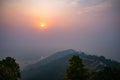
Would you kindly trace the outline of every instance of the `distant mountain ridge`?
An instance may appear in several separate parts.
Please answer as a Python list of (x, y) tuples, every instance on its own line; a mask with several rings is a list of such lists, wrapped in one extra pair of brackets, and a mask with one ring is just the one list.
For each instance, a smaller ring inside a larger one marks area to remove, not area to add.
[(66, 50), (58, 52), (57, 52), (54, 54), (34, 64), (27, 66), (22, 72), (22, 80), (62, 80), (65, 75), (65, 71), (67, 66), (69, 65), (68, 62), (69, 64), (69, 59), (74, 55), (79, 55), (81, 59), (82, 59), (85, 66), (86, 67), (90, 69), (92, 71), (98, 71), (102, 69), (103, 67), (111, 65), (115, 65), (120, 68), (120, 64), (119, 62), (108, 59), (107, 59), (103, 56), (97, 57), (99, 56), (92, 55), (88, 55), (83, 52), (79, 52), (72, 49), (68, 49), (70, 50)]

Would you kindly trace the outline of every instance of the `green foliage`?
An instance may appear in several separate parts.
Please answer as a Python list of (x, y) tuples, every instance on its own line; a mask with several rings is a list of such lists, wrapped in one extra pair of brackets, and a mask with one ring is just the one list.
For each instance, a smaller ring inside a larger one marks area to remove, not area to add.
[(83, 62), (82, 64), (82, 60), (79, 56), (75, 55), (69, 60), (70, 62), (70, 64), (66, 71), (66, 73), (65, 80), (89, 80), (89, 77), (90, 75), (87, 69), (85, 68), (84, 67)]
[(19, 65), (14, 61), (16, 60), (10, 57), (6, 57), (6, 58), (0, 61), (0, 80), (18, 80), (16, 79), (20, 78), (20, 70)]
[(110, 66), (108, 67), (102, 68), (104, 69), (98, 72), (94, 73), (93, 78), (95, 80), (120, 80), (120, 69), (114, 66)]

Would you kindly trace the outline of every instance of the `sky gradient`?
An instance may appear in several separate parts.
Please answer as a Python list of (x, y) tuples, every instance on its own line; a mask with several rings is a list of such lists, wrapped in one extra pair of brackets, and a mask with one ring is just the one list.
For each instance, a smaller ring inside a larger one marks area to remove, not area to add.
[[(0, 0), (0, 57), (7, 56), (12, 56), (17, 58), (20, 57), (20, 58), (29, 56), (33, 57), (42, 56), (47, 56), (57, 51), (68, 49), (71, 49), (80, 50), (86, 53), (98, 55), (102, 55), (109, 58), (115, 59), (120, 61), (120, 40), (119, 36), (120, 32), (120, 22), (119, 24), (120, 15), (119, 17), (120, 12), (119, 7), (120, 9), (120, 1), (118, 0)], [(41, 23), (43, 23), (46, 25), (47, 29), (41, 29), (40, 26)]]

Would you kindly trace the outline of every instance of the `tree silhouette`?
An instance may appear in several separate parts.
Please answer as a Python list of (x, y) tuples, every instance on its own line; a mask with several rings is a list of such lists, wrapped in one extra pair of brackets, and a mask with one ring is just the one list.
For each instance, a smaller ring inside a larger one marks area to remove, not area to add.
[(75, 55), (69, 60), (70, 63), (68, 64), (70, 64), (67, 69), (66, 72), (65, 80), (88, 80), (89, 78), (89, 73), (87, 69), (85, 68), (84, 67), (83, 62), (82, 64), (82, 60), (79, 56)]
[(6, 58), (0, 61), (0, 80), (18, 80), (16, 79), (20, 78), (20, 70), (19, 66), (15, 61), (15, 59), (10, 57), (6, 57)]
[(104, 69), (100, 71), (95, 73), (93, 76), (94, 76), (93, 79), (96, 80), (120, 80), (120, 69), (114, 66), (108, 66), (104, 68), (102, 68)]

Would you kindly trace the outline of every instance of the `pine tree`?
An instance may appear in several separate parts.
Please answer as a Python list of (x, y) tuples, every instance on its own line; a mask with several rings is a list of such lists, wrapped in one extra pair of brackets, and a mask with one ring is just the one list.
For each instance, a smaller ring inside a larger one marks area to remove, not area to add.
[(84, 66), (82, 62), (82, 60), (79, 56), (75, 55), (69, 60), (69, 64), (70, 64), (67, 69), (66, 72), (65, 80), (88, 80), (89, 78), (89, 72), (88, 71)]

